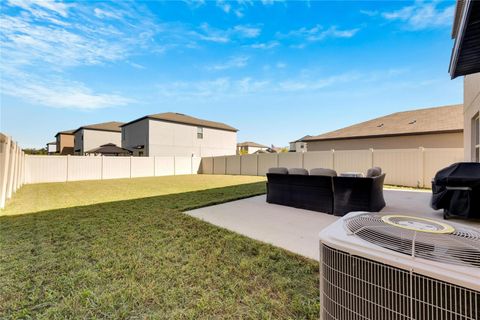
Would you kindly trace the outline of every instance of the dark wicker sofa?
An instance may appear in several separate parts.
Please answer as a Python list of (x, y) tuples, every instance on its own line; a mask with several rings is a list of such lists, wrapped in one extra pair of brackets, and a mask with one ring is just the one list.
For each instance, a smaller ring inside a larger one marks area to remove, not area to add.
[(287, 174), (276, 169), (277, 173), (267, 173), (267, 202), (342, 216), (347, 213), (353, 211), (365, 211), (374, 212), (379, 211), (386, 205), (383, 196), (383, 183), (385, 178), (385, 174), (373, 177), (339, 177), (335, 176)]
[(267, 173), (267, 202), (299, 208), (333, 214), (333, 198), (332, 177), (324, 176), (316, 176), (272, 173)]
[(342, 216), (349, 212), (356, 211), (360, 211), (377, 212), (384, 208), (386, 204), (383, 195), (383, 187), (385, 178), (385, 174), (373, 177), (333, 177), (334, 210), (334, 215)]

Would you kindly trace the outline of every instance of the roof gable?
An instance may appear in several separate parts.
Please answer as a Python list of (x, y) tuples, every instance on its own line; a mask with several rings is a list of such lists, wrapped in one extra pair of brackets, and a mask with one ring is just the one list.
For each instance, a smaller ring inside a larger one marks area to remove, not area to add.
[(93, 130), (104, 131), (117, 132), (121, 132), (121, 125), (125, 124), (122, 122), (117, 122), (113, 121), (111, 122), (107, 122), (89, 125), (82, 126), (75, 130), (74, 133), (80, 130), (84, 129)]
[(161, 113), (149, 115), (142, 117), (122, 125), (122, 127), (126, 126), (144, 119), (149, 119), (169, 122), (189, 125), (196, 126), (206, 127), (210, 128), (223, 130), (235, 132), (239, 130), (235, 128), (223, 123), (206, 120), (197, 118), (180, 113), (170, 112)]
[(414, 110), (395, 113), (350, 126), (323, 134), (306, 138), (302, 141), (332, 140), (341, 139), (375, 137), (420, 134), (450, 132), (461, 132), (463, 129), (463, 105), (448, 106)]

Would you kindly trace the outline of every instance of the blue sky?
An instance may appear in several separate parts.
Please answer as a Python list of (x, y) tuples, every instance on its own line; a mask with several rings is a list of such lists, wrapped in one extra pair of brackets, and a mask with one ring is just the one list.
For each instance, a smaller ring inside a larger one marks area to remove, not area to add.
[(282, 146), (306, 134), (318, 134), (396, 111), (458, 103), (462, 101), (462, 79), (450, 80), (447, 70), (452, 43), (450, 36), (454, 2), (306, 1), (182, 1), (52, 2), (32, 0), (3, 1), (0, 17), (1, 45), (1, 131), (13, 136), (24, 147), (43, 147), (46, 142), (53, 141), (56, 132), (89, 124), (108, 121), (129, 121), (147, 114), (174, 111), (229, 124), (239, 129), (238, 139)]

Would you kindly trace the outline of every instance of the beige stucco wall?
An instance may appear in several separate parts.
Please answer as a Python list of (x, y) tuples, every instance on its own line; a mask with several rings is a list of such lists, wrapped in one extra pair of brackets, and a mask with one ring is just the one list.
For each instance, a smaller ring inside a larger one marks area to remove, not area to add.
[(387, 137), (375, 138), (349, 139), (325, 141), (312, 141), (307, 143), (308, 147), (308, 151), (325, 151), (334, 149), (337, 150), (359, 150), (372, 148), (377, 149), (402, 149), (423, 147), (428, 148), (459, 148), (463, 147), (463, 133), (446, 133), (444, 134), (431, 134), (408, 136)]
[(57, 152), (58, 152), (63, 155), (69, 154), (73, 154), (74, 142), (74, 135), (68, 134), (58, 134), (57, 137)]
[(470, 161), (474, 159), (473, 151), (474, 151), (472, 142), (473, 138), (472, 133), (472, 120), (480, 111), (480, 73), (475, 73), (477, 74), (469, 75), (464, 77), (464, 142), (465, 160)]
[(122, 127), (122, 147), (133, 151), (134, 156), (139, 156), (139, 150), (133, 149), (135, 147), (139, 145), (145, 145), (144, 151), (144, 155), (148, 155), (148, 133), (149, 119), (144, 119), (137, 122), (130, 124), (126, 126)]
[(207, 128), (203, 128), (203, 139), (197, 139), (197, 126), (188, 125), (154, 120), (149, 119), (148, 156), (168, 156), (172, 155), (179, 156), (191, 156), (193, 155), (202, 157), (226, 155), (236, 155), (237, 136), (236, 132)]
[[(121, 143), (121, 132), (113, 132), (96, 130), (82, 129), (75, 132), (75, 150), (80, 150), (75, 152), (76, 154), (83, 155), (87, 151), (105, 144), (109, 143), (113, 143), (120, 147)], [(83, 139), (81, 138), (83, 134)]]

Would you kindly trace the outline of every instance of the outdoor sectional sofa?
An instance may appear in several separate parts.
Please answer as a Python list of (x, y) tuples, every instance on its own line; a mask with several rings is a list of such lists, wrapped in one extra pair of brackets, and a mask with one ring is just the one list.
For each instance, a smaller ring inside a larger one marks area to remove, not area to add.
[(310, 174), (304, 169), (272, 168), (267, 175), (267, 202), (277, 204), (332, 214), (338, 216), (342, 216), (351, 211), (360, 211), (377, 212), (386, 206), (383, 195), (383, 187), (385, 174), (381, 174), (381, 168), (370, 170), (366, 177), (349, 177), (337, 176), (333, 170), (325, 169), (311, 169)]

